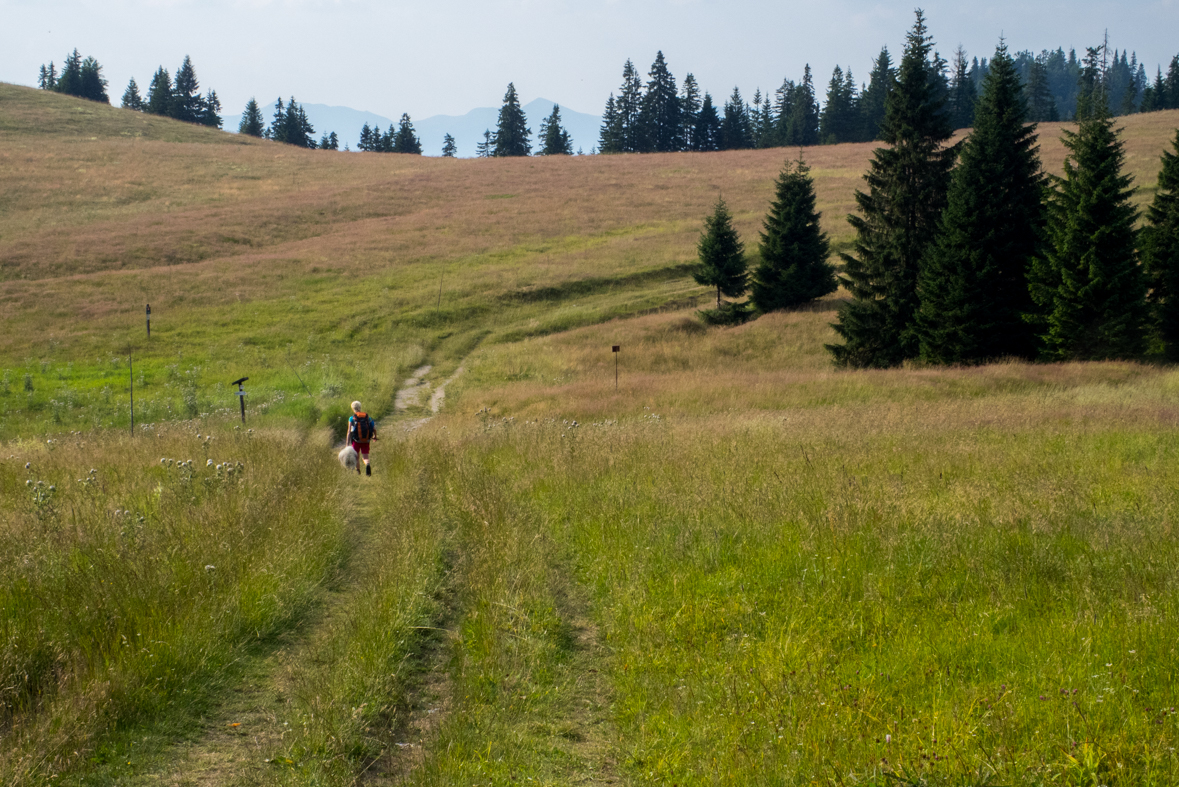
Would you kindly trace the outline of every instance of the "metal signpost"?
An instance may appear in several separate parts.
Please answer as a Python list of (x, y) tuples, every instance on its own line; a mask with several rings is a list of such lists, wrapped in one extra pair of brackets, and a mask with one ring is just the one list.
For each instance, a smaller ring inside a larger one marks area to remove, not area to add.
[(618, 389), (618, 355), (620, 352), (620, 345), (613, 345), (612, 348), (616, 362), (616, 380), (615, 378), (616, 386), (616, 392)]
[(243, 389), (243, 383), (249, 379), (248, 377), (244, 377), (232, 382), (231, 385), (238, 385), (238, 390), (236, 393), (239, 399), (241, 410), (241, 415), (242, 423), (245, 424), (245, 406), (244, 401), (245, 393)]

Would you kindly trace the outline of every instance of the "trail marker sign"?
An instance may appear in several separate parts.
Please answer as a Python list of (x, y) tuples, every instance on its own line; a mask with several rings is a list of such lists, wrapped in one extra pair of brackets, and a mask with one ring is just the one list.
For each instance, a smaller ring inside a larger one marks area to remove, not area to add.
[(239, 398), (241, 410), (241, 418), (243, 425), (245, 422), (245, 411), (244, 398), (246, 394), (243, 388), (243, 383), (249, 379), (248, 377), (244, 377), (229, 383), (232, 385), (237, 385), (238, 387), (236, 394)]

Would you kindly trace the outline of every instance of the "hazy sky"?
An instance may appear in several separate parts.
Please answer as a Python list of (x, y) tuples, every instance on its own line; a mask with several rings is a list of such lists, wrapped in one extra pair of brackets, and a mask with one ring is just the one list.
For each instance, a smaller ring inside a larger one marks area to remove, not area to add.
[[(34, 85), (40, 64), (60, 61), (74, 47), (100, 61), (115, 105), (133, 75), (144, 93), (155, 69), (162, 64), (173, 74), (186, 53), (191, 56), (203, 89), (216, 88), (227, 114), (237, 113), (252, 95), (267, 107), (280, 95), (308, 103), (343, 105), (396, 118), (404, 111), (419, 119), (438, 114), (459, 115), (479, 106), (498, 106), (508, 82), (514, 82), (524, 103), (542, 96), (579, 112), (600, 113), (610, 92), (617, 89), (624, 60), (631, 58), (645, 76), (657, 50), (662, 50), (678, 83), (689, 70), (720, 101), (737, 85), (749, 101), (756, 87), (772, 92), (786, 76), (796, 80), (809, 62), (821, 93), (835, 65), (850, 66), (858, 81), (866, 80), (872, 59), (884, 44), (898, 57), (916, 5), (909, 2), (854, 0), (724, 0), (432, 0), (414, 3), (345, 0), (0, 0), (0, 81)], [(938, 48), (947, 58), (960, 43), (971, 56), (990, 56), (1002, 34), (1012, 50), (1096, 45), (1108, 27), (1111, 47), (1135, 50), (1151, 75), (1179, 52), (1179, 0), (979, 0), (969, 3), (935, 0), (922, 4)]]

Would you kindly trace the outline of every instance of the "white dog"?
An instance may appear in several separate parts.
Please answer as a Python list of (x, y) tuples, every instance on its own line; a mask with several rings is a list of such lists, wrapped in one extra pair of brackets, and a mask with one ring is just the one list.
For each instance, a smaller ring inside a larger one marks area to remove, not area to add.
[(341, 466), (348, 470), (356, 470), (358, 467), (358, 452), (348, 444), (339, 452), (338, 457)]

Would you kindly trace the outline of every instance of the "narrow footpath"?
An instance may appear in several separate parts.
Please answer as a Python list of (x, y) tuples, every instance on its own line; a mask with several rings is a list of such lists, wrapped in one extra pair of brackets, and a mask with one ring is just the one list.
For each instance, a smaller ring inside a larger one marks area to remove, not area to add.
[[(332, 580), (321, 588), (310, 612), (277, 639), (267, 651), (244, 658), (239, 686), (201, 723), (195, 735), (164, 752), (161, 767), (134, 780), (132, 784), (163, 784), (175, 787), (223, 787), (249, 785), (300, 784), (296, 763), (280, 759), (299, 709), (307, 709), (306, 676), (328, 664), (332, 650), (323, 646), (358, 607), (367, 571), (366, 560), (381, 530), (375, 515), (387, 494), (379, 473), (368, 479), (340, 478), (349, 487), (347, 519), (351, 535), (349, 553)], [(462, 646), (459, 631), (464, 597), (473, 591), (464, 584), (464, 549), (480, 549), (480, 544), (456, 544), (441, 584), (437, 619), (416, 633), (411, 663), (397, 668), (400, 696), (385, 728), (373, 730), (374, 757), (344, 782), (374, 787), (436, 783), (439, 775), (464, 766), (451, 758), (448, 741), (471, 733), (464, 704), (452, 673)], [(550, 670), (560, 710), (541, 725), (546, 731), (533, 741), (546, 770), (560, 751), (555, 784), (579, 785), (622, 784), (616, 761), (608, 676), (602, 669), (608, 658), (591, 618), (588, 601), (566, 567), (549, 564), (558, 616), (571, 636), (562, 663), (524, 665), (525, 670)], [(433, 367), (421, 366), (397, 390), (392, 413), (377, 426), (382, 439), (395, 442), (427, 423), (443, 409), (447, 387), (464, 372), (461, 364), (447, 379), (434, 386), (427, 379)]]

